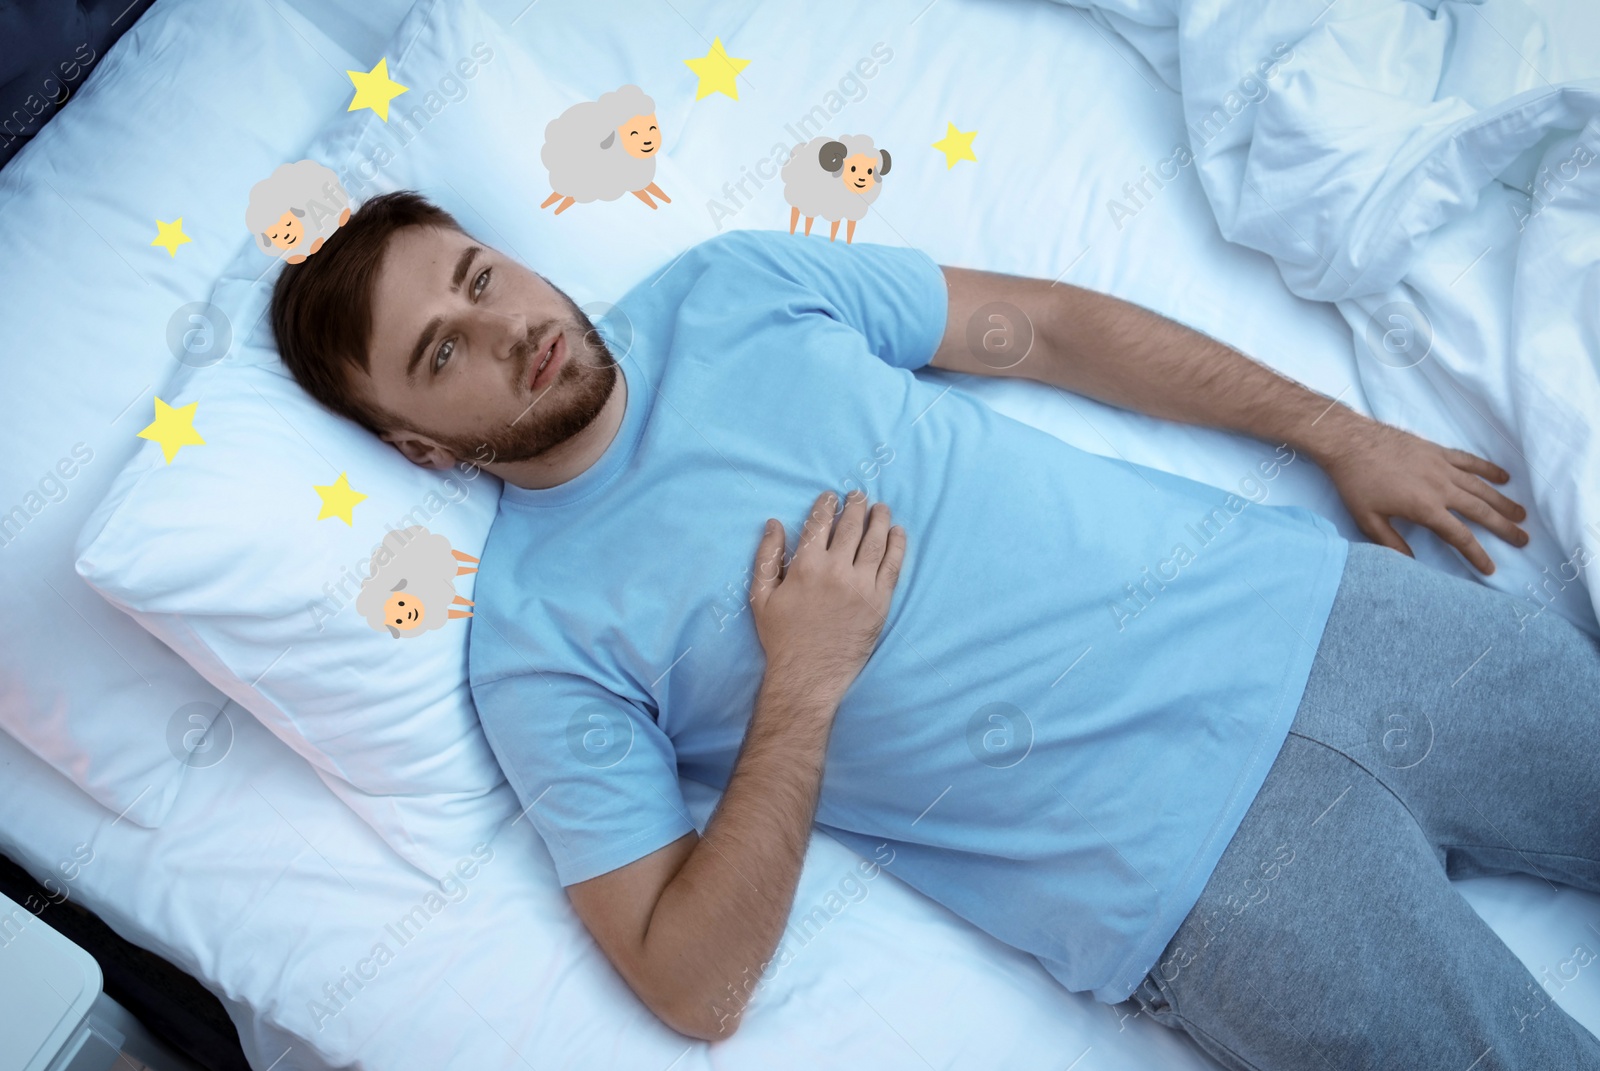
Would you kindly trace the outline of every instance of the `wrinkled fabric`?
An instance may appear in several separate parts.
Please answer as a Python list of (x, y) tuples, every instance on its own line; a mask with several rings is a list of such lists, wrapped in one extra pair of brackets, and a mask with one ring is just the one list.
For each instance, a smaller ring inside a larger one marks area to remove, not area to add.
[[(1600, 547), (1600, 260), (1600, 56), (1592, 36), (1566, 41), (1522, 0), (1418, 3), (1401, 0), (1339, 0), (1325, 5), (1226, 0), (1069, 0), (1126, 39), (1173, 88), (1180, 89), (1196, 171), (1225, 238), (1269, 254), (1296, 295), (1335, 303), (1352, 328), (1363, 392), (1376, 417), (1436, 441), (1490, 458), (1513, 475), (1502, 491), (1530, 507), (1528, 556), (1533, 566), (1485, 579), (1522, 599), (1529, 616), (1548, 609), (1599, 635), (1600, 591), (1589, 568)], [(1397, 527), (1425, 560), (1451, 569), (1461, 561), (1407, 521)], [(1492, 558), (1513, 549), (1475, 526)]]

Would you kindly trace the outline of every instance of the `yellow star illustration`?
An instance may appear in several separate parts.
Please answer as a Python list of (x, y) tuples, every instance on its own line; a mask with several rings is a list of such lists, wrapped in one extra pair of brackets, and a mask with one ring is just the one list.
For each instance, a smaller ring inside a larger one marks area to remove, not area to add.
[(168, 223), (157, 219), (158, 231), (158, 237), (149, 244), (153, 246), (159, 245), (165, 247), (171, 256), (175, 256), (177, 246), (193, 241), (182, 231), (183, 217), (178, 217), (174, 222)]
[(407, 92), (409, 88), (389, 79), (385, 56), (370, 72), (346, 71), (356, 88), (356, 94), (346, 111), (353, 111), (363, 108), (371, 108), (386, 123), (388, 119), (389, 102), (400, 94)]
[(976, 162), (977, 158), (972, 151), (971, 144), (978, 131), (962, 132), (952, 123), (947, 123), (947, 132), (944, 138), (931, 145), (945, 154), (947, 161), (947, 169), (952, 168), (956, 162), (964, 159)]
[(313, 485), (322, 500), (322, 506), (317, 519), (321, 520), (330, 517), (338, 517), (353, 527), (352, 514), (353, 508), (368, 496), (354, 491), (348, 484), (347, 475), (342, 472), (337, 481), (329, 485)]
[(157, 442), (161, 445), (166, 463), (170, 464), (180, 448), (186, 445), (201, 445), (206, 444), (192, 425), (198, 402), (193, 402), (180, 408), (174, 408), (161, 399), (155, 397), (155, 421), (136, 434), (140, 437)]
[(720, 39), (716, 36), (708, 53), (702, 57), (683, 60), (699, 78), (696, 101), (715, 92), (722, 92), (737, 101), (738, 97), (736, 77), (751, 61), (728, 56)]

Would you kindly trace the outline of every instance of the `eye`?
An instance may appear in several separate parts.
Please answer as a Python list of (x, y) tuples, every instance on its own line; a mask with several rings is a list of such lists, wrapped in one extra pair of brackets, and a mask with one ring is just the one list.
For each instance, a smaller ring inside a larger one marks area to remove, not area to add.
[(432, 373), (437, 374), (445, 362), (447, 362), (453, 350), (455, 340), (451, 338), (443, 341), (436, 352), (432, 368)]
[[(431, 369), (434, 374), (438, 373), (453, 354), (456, 339), (450, 338), (444, 340), (436, 351)], [(487, 287), (492, 275), (493, 268), (485, 268), (474, 279), (470, 289), (473, 300), (477, 300)]]
[(652, 130), (656, 130), (658, 129), (656, 125), (652, 124), (649, 129)]

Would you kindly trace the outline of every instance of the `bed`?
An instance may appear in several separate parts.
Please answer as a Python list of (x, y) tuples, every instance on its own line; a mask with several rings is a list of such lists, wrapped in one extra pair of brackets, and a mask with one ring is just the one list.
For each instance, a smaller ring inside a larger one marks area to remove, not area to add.
[[(737, 1036), (713, 1046), (668, 1031), (628, 991), (571, 913), (536, 831), (517, 813), (494, 812), (453, 897), (439, 905), (435, 882), (376, 832), (294, 747), (81, 579), (72, 561), (75, 538), (142, 442), (130, 410), (198, 367), (163, 344), (176, 311), (216, 299), (246, 237), (235, 213), (240, 179), (301, 154), (352, 93), (346, 70), (368, 71), (386, 55), (412, 4), (159, 1), (107, 54), (80, 93), (0, 174), (0, 207), (29, 220), (3, 270), (7, 389), (39, 412), (7, 430), (0, 510), (29, 501), (44, 472), (62, 475), (0, 550), (0, 795), (0, 851), (204, 983), (227, 1007), (251, 1067), (284, 1071), (437, 1067), (797, 1068), (846, 1064), (890, 1068), (1215, 1068), (1184, 1036), (1060, 987), (1035, 960), (992, 939), (885, 873), (861, 883), (858, 856), (820, 830), (814, 834), (792, 916), (794, 958), (756, 990)], [(1048, 278), (1111, 292), (1187, 323), (1366, 413), (1375, 405), (1347, 308), (1296, 295), (1272, 256), (1227, 240), (1193, 170), (1123, 214), (1108, 209), (1185, 138), (1184, 98), (1161, 75), (1179, 49), (1145, 4), (1064, 5), (1038, 0), (913, 0), (876, 5), (688, 3), (483, 0), (484, 13), (545, 72), (594, 93), (630, 82), (658, 88), (669, 156), (686, 185), (675, 206), (707, 226), (784, 228), (788, 210), (761, 166), (798, 117), (838, 96), (836, 126), (875, 131), (897, 164), (855, 240), (919, 246), (938, 262)], [(979, 380), (934, 370), (920, 373), (1086, 449), (1230, 486), (1272, 447), (1215, 431), (1168, 424), (1029, 382)], [(1578, 1021), (1600, 1033), (1600, 990), (1569, 972), (1577, 948), (1600, 948), (1600, 898), (1519, 876), (1461, 881), (1459, 889)], [(124, 801), (107, 794), (132, 749), (83, 761), (59, 737), (94, 726), (95, 705), (141, 713), (155, 694), (164, 705), (136, 730), (185, 740), (192, 708), (204, 708), (208, 758), (178, 744), (173, 765)], [(1284, 466), (1273, 500), (1313, 508), (1361, 539), (1331, 485), (1308, 461)], [(752, 58), (733, 97), (698, 99), (683, 61), (712, 51)], [(1539, 582), (1549, 562), (1486, 539), (1504, 591)], [(1594, 13), (1553, 0), (1540, 6), (1551, 41), (1595, 39)], [(1474, 575), (1449, 549), (1405, 529), (1420, 558), (1439, 568)], [(975, 135), (972, 160), (949, 161), (933, 147), (950, 125)], [(1391, 420), (1427, 410), (1426, 395), (1380, 395)], [(717, 791), (685, 780), (685, 798), (702, 829)], [(148, 249), (182, 215), (192, 244)], [(1557, 610), (1581, 620), (1589, 602), (1577, 585)], [(256, 91), (289, 71), (304, 94)], [(120, 138), (114, 167), (93, 166), (104, 142)], [(841, 81), (874, 54), (874, 76)]]

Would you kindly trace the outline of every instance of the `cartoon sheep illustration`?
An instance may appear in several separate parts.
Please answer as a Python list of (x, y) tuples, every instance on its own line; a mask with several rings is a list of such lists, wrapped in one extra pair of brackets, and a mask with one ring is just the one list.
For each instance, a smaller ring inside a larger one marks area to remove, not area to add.
[(539, 207), (545, 208), (559, 200), (556, 216), (576, 202), (613, 201), (630, 191), (652, 209), (658, 208), (651, 195), (668, 204), (672, 200), (653, 182), (661, 143), (654, 101), (637, 86), (629, 84), (602, 95), (598, 100), (576, 103), (547, 125), (541, 159), (548, 171), (553, 192)]
[(395, 639), (412, 638), (444, 626), (449, 619), (472, 617), (472, 611), (452, 608), (456, 603), (471, 607), (476, 604), (455, 594), (454, 577), (476, 572), (479, 559), (452, 549), (447, 538), (415, 525), (389, 532), (369, 563), (369, 574), (356, 599), (357, 611), (374, 631), (387, 630)]
[(805, 235), (809, 235), (816, 216), (831, 221), (830, 241), (835, 240), (840, 220), (847, 220), (847, 244), (852, 241), (857, 221), (865, 217), (881, 191), (881, 180), (890, 172), (891, 158), (887, 151), (877, 149), (868, 135), (842, 135), (837, 138), (820, 136), (794, 148), (781, 170), (785, 199), (791, 206), (790, 234), (794, 234), (800, 215), (805, 215)]
[(282, 257), (292, 264), (300, 263), (320, 249), (326, 239), (350, 218), (349, 197), (332, 170), (314, 160), (306, 159), (281, 165), (252, 187), (246, 211), (246, 223), (262, 251), (270, 256)]

